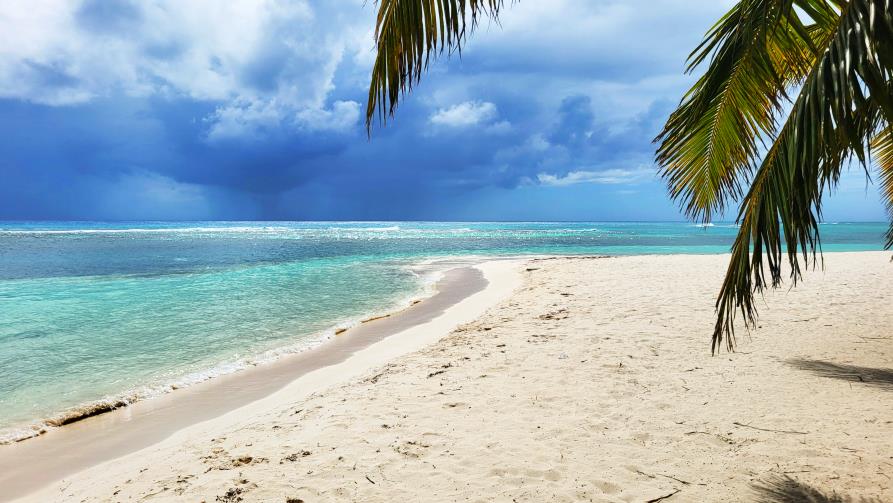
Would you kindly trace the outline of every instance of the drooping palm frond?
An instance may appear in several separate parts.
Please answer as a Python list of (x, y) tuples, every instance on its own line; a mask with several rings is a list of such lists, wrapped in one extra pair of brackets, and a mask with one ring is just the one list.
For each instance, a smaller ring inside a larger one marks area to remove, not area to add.
[[(655, 141), (660, 143), (656, 157), (672, 198), (680, 200), (689, 218), (709, 221), (713, 213), (722, 211), (727, 201), (740, 197), (743, 185), (756, 166), (760, 139), (775, 132), (775, 117), (780, 111), (786, 98), (786, 89), (806, 76), (836, 25), (837, 12), (824, 0), (741, 0), (708, 33), (705, 39), (689, 56), (689, 74), (710, 58), (709, 67), (688, 92)], [(794, 8), (795, 4), (808, 14), (811, 24), (806, 25)]]
[(882, 196), (886, 205), (891, 224), (886, 237), (886, 247), (889, 248), (893, 247), (893, 124), (888, 124), (875, 137), (872, 142), (872, 146), (874, 157), (878, 165), (879, 175), (878, 180)]
[(378, 14), (375, 34), (377, 51), (370, 84), (366, 115), (366, 127), (370, 132), (376, 113), (382, 123), (394, 113), (399, 101), (418, 82), (432, 58), (445, 51), (460, 51), (468, 33), (473, 31), (482, 15), (496, 21), (505, 0), (379, 0)]
[[(754, 295), (770, 285), (776, 286), (782, 281), (782, 267), (786, 258), (791, 269), (790, 276), (795, 285), (801, 275), (799, 252), (806, 266), (815, 261), (820, 248), (818, 223), (820, 219), (823, 192), (837, 183), (843, 166), (851, 157), (867, 164), (870, 151), (869, 140), (881, 124), (890, 124), (893, 117), (893, 98), (889, 91), (893, 65), (893, 0), (852, 0), (842, 7), (834, 35), (806, 79), (786, 122), (755, 175), (750, 189), (743, 201), (739, 215), (740, 229), (732, 250), (732, 257), (717, 303), (717, 320), (713, 336), (713, 351), (717, 350), (724, 340), (729, 351), (734, 348), (734, 320), (737, 310), (742, 314), (746, 324), (752, 327), (756, 314)], [(765, 265), (770, 273), (767, 282)]]
[[(743, 194), (745, 183), (750, 183), (738, 214), (740, 229), (732, 249), (732, 258), (717, 301), (717, 319), (713, 336), (714, 353), (724, 342), (729, 350), (734, 348), (734, 318), (739, 311), (749, 327), (753, 325), (756, 314), (754, 295), (782, 282), (782, 266), (789, 263), (794, 284), (800, 279), (800, 265), (814, 263), (820, 250), (819, 229), (823, 193), (837, 184), (842, 167), (853, 157), (867, 167), (873, 148), (881, 167), (881, 184), (893, 218), (893, 149), (889, 134), (870, 143), (868, 138), (893, 124), (893, 8), (891, 0), (742, 0), (709, 32), (705, 41), (691, 54), (689, 71), (709, 60), (709, 68), (686, 95), (657, 140), (660, 144), (657, 157), (674, 198), (681, 199), (689, 217), (709, 220), (712, 214)], [(402, 97), (416, 84), (432, 59), (444, 51), (461, 50), (467, 34), (473, 30), (481, 16), (496, 20), (505, 0), (380, 0), (376, 35), (378, 52), (370, 85), (366, 127), (370, 130), (376, 112), (382, 122), (392, 115)], [(786, 89), (802, 86), (782, 129), (777, 131), (776, 119), (787, 97)], [(774, 138), (766, 155), (759, 161), (761, 142)], [(886, 246), (893, 246), (893, 226)]]

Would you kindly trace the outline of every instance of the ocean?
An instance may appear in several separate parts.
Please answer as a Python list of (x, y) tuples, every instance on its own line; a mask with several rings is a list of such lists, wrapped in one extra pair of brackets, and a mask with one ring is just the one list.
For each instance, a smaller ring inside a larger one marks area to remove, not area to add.
[[(91, 408), (139, 400), (318, 345), (339, 329), (369, 316), (397, 309), (428, 293), (442, 270), (448, 265), (485, 256), (521, 256), (547, 254), (611, 254), (726, 253), (738, 228), (733, 224), (563, 222), (553, 223), (307, 222), (0, 222), (0, 443), (30, 436), (49, 425), (63, 423)], [(883, 250), (886, 223), (842, 223), (822, 225), (823, 251)]]

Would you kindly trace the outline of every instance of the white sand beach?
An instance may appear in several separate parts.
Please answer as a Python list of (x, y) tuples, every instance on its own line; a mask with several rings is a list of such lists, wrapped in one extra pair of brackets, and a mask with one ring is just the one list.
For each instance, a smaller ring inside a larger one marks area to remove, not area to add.
[[(787, 496), (808, 493), (893, 501), (893, 265), (888, 252), (826, 253), (824, 271), (811, 271), (796, 289), (781, 289), (765, 296), (758, 328), (748, 336), (740, 330), (738, 353), (710, 355), (714, 300), (729, 257), (684, 255), (607, 258), (563, 258), (490, 262), (479, 266), (489, 284), (434, 317), (360, 350), (342, 361), (313, 370), (265, 397), (223, 415), (187, 427), (147, 447), (66, 475), (63, 479), (24, 494), (23, 501), (269, 501), (288, 502), (353, 501), (374, 502), (411, 501), (797, 501)], [(10, 450), (0, 446), (0, 460), (8, 463)], [(17, 483), (28, 486), (26, 468)], [(37, 440), (53, 443), (53, 433)]]

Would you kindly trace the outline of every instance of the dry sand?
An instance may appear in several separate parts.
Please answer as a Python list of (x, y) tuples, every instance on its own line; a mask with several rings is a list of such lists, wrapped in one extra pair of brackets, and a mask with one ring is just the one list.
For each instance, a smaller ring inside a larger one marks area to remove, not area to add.
[[(589, 259), (560, 258), (483, 266), (490, 287), (458, 303), (436, 319), (381, 341), (339, 364), (307, 374), (269, 397), (233, 412), (183, 430), (158, 444), (78, 473), (27, 498), (34, 501), (364, 501), (659, 501), (798, 501), (797, 490), (893, 501), (893, 267), (888, 253), (827, 253), (825, 271), (811, 273), (800, 287), (768, 294), (757, 331), (740, 341), (739, 353), (710, 357), (708, 337), (713, 324), (713, 300), (726, 264), (727, 256), (655, 256)], [(792, 492), (788, 499), (770, 495), (767, 488)]]

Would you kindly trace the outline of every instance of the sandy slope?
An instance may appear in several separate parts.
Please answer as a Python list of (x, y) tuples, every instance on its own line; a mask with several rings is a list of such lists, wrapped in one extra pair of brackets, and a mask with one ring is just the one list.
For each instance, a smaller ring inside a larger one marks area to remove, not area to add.
[(736, 354), (710, 357), (707, 337), (713, 322), (712, 302), (727, 259), (718, 255), (536, 260), (520, 267), (524, 282), (513, 296), (438, 342), (306, 398), (291, 386), (230, 421), (215, 420), (184, 432), (159, 445), (81, 473), (35, 496), (34, 500), (323, 501), (647, 501), (676, 493), (664, 501), (755, 501), (760, 495), (754, 487), (792, 476), (785, 489), (796, 491), (810, 486), (822, 492), (893, 500), (893, 266), (887, 253), (826, 254), (826, 272), (812, 273), (801, 287), (768, 296), (759, 328)]

